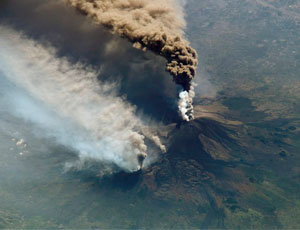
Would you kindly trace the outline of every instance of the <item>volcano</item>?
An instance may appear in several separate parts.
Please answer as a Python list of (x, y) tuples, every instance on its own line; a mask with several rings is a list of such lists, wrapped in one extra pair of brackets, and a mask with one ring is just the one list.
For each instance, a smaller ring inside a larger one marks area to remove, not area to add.
[[(64, 1), (46, 0), (2, 0), (0, 4), (0, 200), (0, 228), (13, 229), (47, 229), (51, 228), (94, 229), (298, 229), (300, 200), (299, 113), (299, 56), (296, 49), (299, 45), (299, 7), (296, 2), (272, 1), (207, 1), (191, 0), (187, 1), (105, 0), (68, 0)], [(198, 61), (200, 65), (196, 74), (195, 68)]]

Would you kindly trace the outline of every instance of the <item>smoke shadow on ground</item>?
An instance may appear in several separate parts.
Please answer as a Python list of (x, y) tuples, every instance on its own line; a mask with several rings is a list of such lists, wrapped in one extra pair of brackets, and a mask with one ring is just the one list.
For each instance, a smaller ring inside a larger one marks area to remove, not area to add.
[(100, 82), (102, 81), (115, 83), (118, 94), (121, 96), (125, 95), (128, 101), (137, 106), (137, 110), (151, 119), (165, 123), (176, 122), (180, 120), (177, 110), (177, 87), (170, 76), (165, 70), (166, 61), (162, 58), (150, 52), (144, 52), (136, 49), (126, 40), (113, 35), (101, 26), (95, 24), (61, 2), (53, 1), (49, 0), (45, 1), (31, 0), (24, 1), (10, 0), (1, 3), (0, 23), (8, 25), (19, 31), (22, 31), (25, 35), (46, 45), (49, 43), (57, 49), (57, 55), (61, 57), (67, 57), (72, 63), (81, 62), (100, 70), (99, 78)]
[[(122, 191), (135, 190), (138, 188), (145, 175), (154, 169), (155, 182), (158, 187), (171, 183), (175, 180), (180, 180), (180, 178), (188, 178), (194, 169), (193, 162), (197, 162), (196, 164), (204, 175), (207, 172), (215, 176), (219, 179), (229, 180), (224, 170), (237, 167), (243, 163), (223, 160), (214, 158), (211, 153), (206, 151), (204, 140), (199, 139), (199, 135), (203, 135), (210, 140), (216, 141), (226, 149), (236, 149), (242, 147), (230, 136), (234, 134), (234, 130), (231, 129), (214, 120), (202, 118), (189, 122), (182, 122), (175, 127), (168, 135), (168, 152), (152, 165), (153, 167), (132, 173), (121, 172), (111, 175), (107, 175), (103, 177), (99, 177), (95, 172), (84, 170), (86, 171), (69, 172), (68, 176), (76, 178), (81, 178), (83, 181), (94, 184), (95, 189), (117, 189)], [(201, 177), (196, 180), (202, 180)], [(187, 180), (185, 183), (189, 183)]]
[(120, 190), (124, 192), (135, 189), (138, 185), (143, 175), (143, 171), (141, 170), (134, 172), (128, 172), (122, 171), (112, 174), (105, 175), (100, 177), (95, 171), (90, 169), (81, 171), (70, 171), (65, 174), (67, 178), (74, 179), (78, 179), (79, 177), (81, 182), (88, 183), (92, 185), (93, 189), (100, 190), (109, 190), (111, 189), (116, 190), (114, 189)]

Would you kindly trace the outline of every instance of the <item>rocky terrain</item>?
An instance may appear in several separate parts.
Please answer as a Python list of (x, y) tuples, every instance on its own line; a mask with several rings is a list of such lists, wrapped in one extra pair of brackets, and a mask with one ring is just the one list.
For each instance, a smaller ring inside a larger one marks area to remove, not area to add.
[[(197, 229), (201, 228), (236, 229), (295, 229), (299, 227), (300, 201), (300, 150), (299, 69), (300, 53), (299, 32), (300, 14), (298, 1), (288, 0), (282, 1), (260, 0), (253, 1), (225, 0), (210, 1), (188, 0), (186, 7), (186, 17), (188, 22), (187, 37), (198, 52), (200, 67), (195, 102), (195, 120), (182, 123), (176, 114), (176, 110), (166, 102), (159, 104), (164, 95), (154, 95), (153, 100), (146, 105), (142, 105), (149, 98), (137, 97), (138, 92), (132, 90), (126, 80), (121, 90), (133, 92), (128, 94), (128, 100), (142, 109), (145, 114), (151, 115), (160, 121), (159, 134), (168, 151), (159, 155), (158, 160), (149, 167), (135, 173), (120, 172), (113, 175), (100, 176), (91, 171), (64, 172), (63, 166), (66, 161), (75, 157), (74, 153), (62, 146), (53, 145), (51, 140), (36, 140), (31, 133), (30, 124), (14, 118), (8, 118), (1, 112), (0, 129), (0, 195), (1, 199), (0, 216), (0, 228), (124, 228), (128, 229), (147, 228), (180, 228)], [(145, 60), (152, 54), (143, 54), (133, 53), (132, 60), (138, 55), (144, 55)], [(149, 87), (157, 87), (149, 79)], [(147, 64), (145, 72), (147, 76), (150, 68)]]

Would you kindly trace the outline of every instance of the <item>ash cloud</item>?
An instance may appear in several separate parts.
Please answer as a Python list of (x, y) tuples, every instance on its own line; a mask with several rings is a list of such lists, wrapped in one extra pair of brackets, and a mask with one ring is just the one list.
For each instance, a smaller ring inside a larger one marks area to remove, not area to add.
[(67, 56), (72, 63), (80, 62), (88, 64), (101, 69), (101, 75), (97, 76), (101, 82), (112, 83), (118, 82), (118, 87), (117, 91), (118, 96), (126, 95), (127, 100), (131, 103), (137, 106), (137, 112), (145, 114), (149, 118), (163, 123), (176, 122), (180, 120), (177, 111), (177, 103), (176, 98), (178, 93), (178, 89), (165, 70), (166, 61), (161, 57), (155, 55), (151, 52), (145, 52), (135, 49), (128, 41), (110, 33), (106, 29), (99, 25), (94, 24), (84, 16), (75, 12), (74, 9), (65, 4), (61, 1), (49, 0), (28, 0), (24, 1), (14, 0), (10, 0), (2, 2), (0, 17), (0, 23), (8, 25), (16, 30), (21, 31), (27, 36), (43, 44), (50, 44), (56, 48), (58, 56), (63, 57)]
[[(145, 145), (149, 140), (159, 148), (161, 152), (166, 152), (165, 147), (157, 136), (146, 130), (148, 125), (157, 125), (157, 121), (166, 123), (179, 121), (177, 109), (182, 109), (179, 114), (186, 120), (191, 119), (191, 115), (184, 111), (191, 111), (193, 90), (190, 77), (186, 77), (189, 87), (183, 87), (188, 96), (179, 99), (182, 106), (178, 107), (176, 99), (179, 89), (165, 70), (165, 66), (170, 64), (171, 60), (165, 55), (155, 55), (152, 51), (160, 54), (149, 41), (146, 53), (133, 47), (127, 40), (114, 35), (101, 25), (95, 25), (86, 17), (77, 13), (70, 7), (62, 1), (48, 0), (28, 0), (24, 1), (14, 0), (5, 0), (1, 2), (0, 23), (13, 30), (2, 29), (0, 38), (4, 38), (1, 43), (12, 42), (2, 46), (13, 50), (2, 52), (2, 60), (8, 62), (7, 57), (11, 55), (18, 63), (13, 62), (3, 67), (12, 82), (22, 81), (17, 84), (30, 96), (26, 103), (18, 100), (15, 107), (14, 114), (29, 120), (37, 125), (45, 128), (45, 133), (39, 132), (39, 135), (54, 137), (62, 144), (74, 148), (79, 154), (80, 160), (75, 163), (67, 164), (69, 168), (76, 167), (80, 168), (89, 159), (106, 162), (111, 162), (128, 171), (135, 170), (143, 164), (147, 166), (154, 159), (150, 157), (153, 150)], [(183, 36), (184, 22), (180, 7), (178, 3), (168, 10), (172, 13), (165, 15), (169, 21), (176, 11), (176, 23), (171, 22), (168, 41), (172, 42), (172, 38), (176, 39), (176, 44), (189, 46)], [(87, 101), (75, 94), (79, 92), (81, 94), (92, 94)], [(21, 66), (23, 71), (10, 75), (19, 69), (12, 65)], [(42, 85), (32, 85), (28, 84), (34, 79)], [(47, 112), (31, 112), (42, 108)], [(15, 40), (7, 37), (15, 33)], [(18, 54), (11, 48), (20, 49)], [(38, 101), (32, 104), (31, 97)], [(117, 125), (126, 124), (124, 129)], [(142, 46), (146, 46), (142, 41), (138, 41)], [(100, 151), (98, 147), (107, 146)], [(42, 88), (48, 93), (43, 95)], [(139, 46), (136, 40), (133, 46)], [(65, 98), (59, 93), (66, 93)], [(178, 60), (177, 55), (171, 59)], [(149, 156), (142, 162), (146, 154)], [(38, 118), (39, 113), (44, 115)], [(108, 113), (103, 115), (103, 110)], [(118, 106), (113, 107), (111, 103)]]
[[(146, 0), (117, 0), (113, 1), (109, 0), (65, 0), (71, 5), (84, 14), (92, 18), (95, 22), (108, 28), (115, 33), (130, 40), (135, 48), (144, 50), (148, 49), (167, 59), (167, 65), (166, 69), (170, 72), (174, 80), (177, 84), (181, 85), (188, 96), (194, 93), (188, 93), (191, 89), (191, 82), (196, 74), (196, 68), (198, 63), (196, 52), (183, 37), (185, 24), (182, 11), (179, 4), (173, 0), (154, 0), (150, 1)], [(181, 93), (180, 101), (186, 100), (178, 106), (181, 110), (182, 118), (188, 121), (193, 117), (192, 109), (188, 108), (183, 108), (182, 105), (190, 105), (193, 97), (183, 98)]]

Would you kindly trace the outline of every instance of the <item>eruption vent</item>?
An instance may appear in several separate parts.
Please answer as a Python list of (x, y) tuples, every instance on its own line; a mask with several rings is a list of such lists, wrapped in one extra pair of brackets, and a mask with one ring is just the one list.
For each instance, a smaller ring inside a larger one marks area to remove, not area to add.
[[(174, 0), (100, 0), (65, 0), (78, 10), (84, 14), (89, 16), (96, 22), (110, 29), (115, 33), (130, 40), (135, 48), (144, 50), (148, 49), (166, 58), (167, 60), (167, 65), (166, 69), (171, 73), (175, 82), (183, 87), (188, 97), (191, 89), (191, 82), (196, 73), (197, 61), (197, 53), (183, 37), (185, 24), (182, 11), (178, 3)], [(182, 105), (178, 107), (184, 109), (180, 111), (184, 120), (190, 120), (186, 117), (192, 117), (191, 111), (194, 111), (189, 108), (184, 108)], [(192, 97), (185, 101), (192, 101)], [(185, 114), (183, 111), (187, 111)]]

